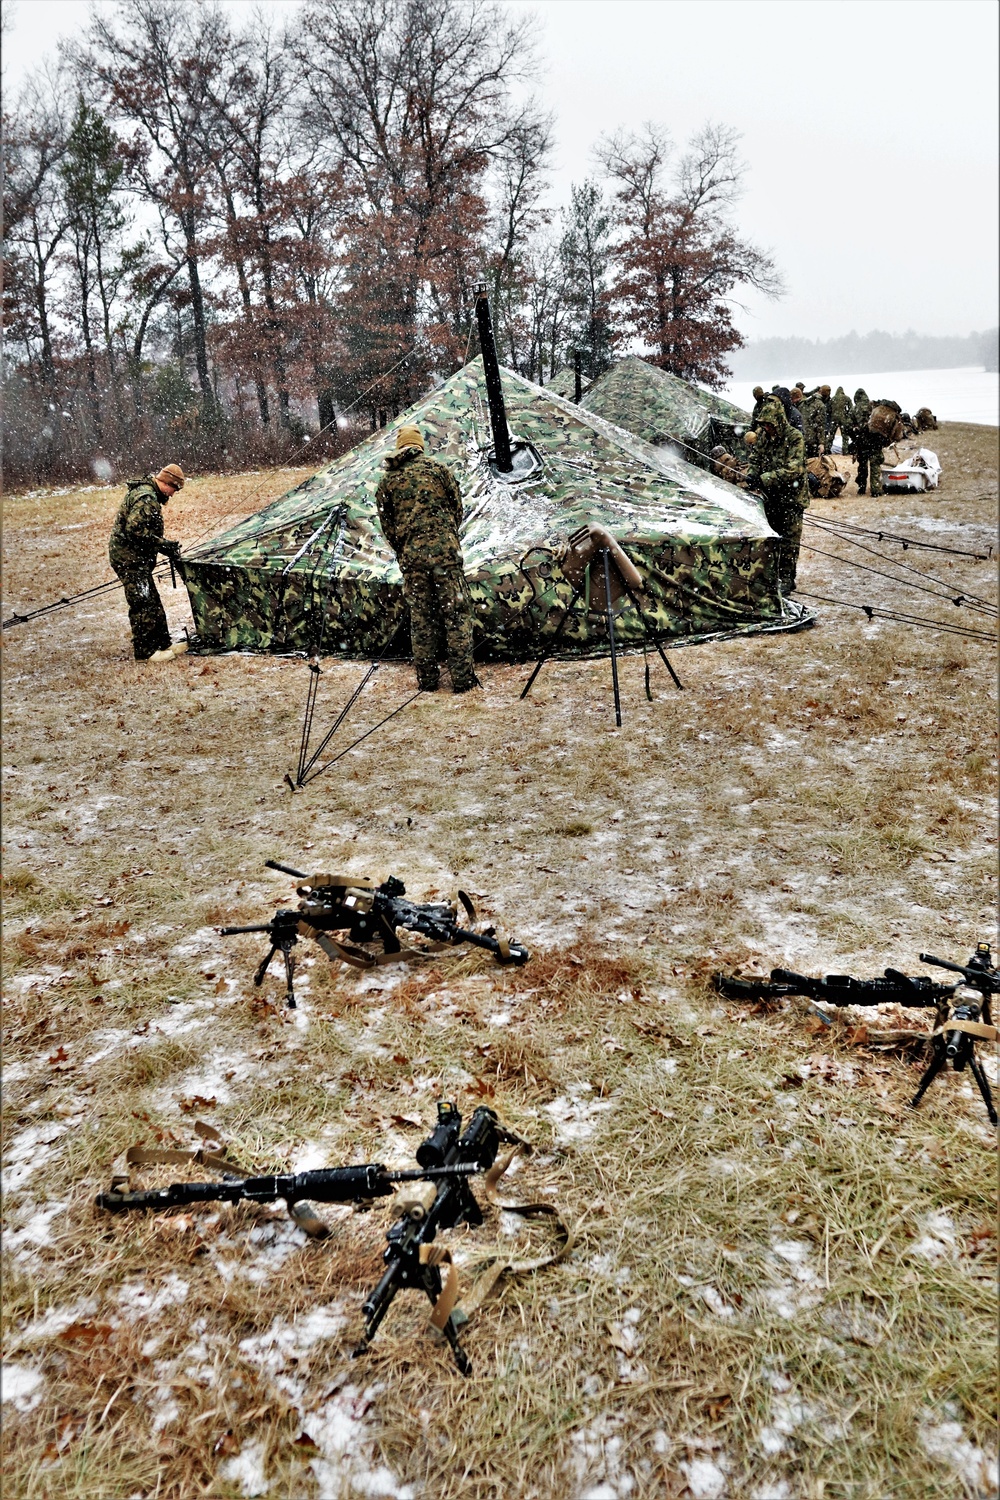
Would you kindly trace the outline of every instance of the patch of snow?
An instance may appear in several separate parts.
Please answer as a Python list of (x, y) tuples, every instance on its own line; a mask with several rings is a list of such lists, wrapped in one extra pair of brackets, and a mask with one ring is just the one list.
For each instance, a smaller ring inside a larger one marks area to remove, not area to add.
[(215, 927), (203, 927), (198, 929), (183, 941), (170, 949), (171, 956), (182, 958), (189, 958), (208, 953), (222, 953), (222, 949), (219, 940), (219, 933)]
[(726, 1303), (723, 1297), (714, 1286), (709, 1285), (700, 1288), (700, 1295), (710, 1310), (718, 1316), (727, 1319), (735, 1316), (735, 1310), (730, 1304)]
[(918, 1431), (918, 1435), (922, 1446), (929, 1457), (949, 1468), (977, 1500), (992, 1500), (997, 1495), (1000, 1478), (997, 1457), (984, 1451), (966, 1438), (961, 1423), (953, 1418), (953, 1409), (949, 1409), (950, 1420), (939, 1421), (931, 1411), (924, 1411)]
[(41, 1402), (45, 1382), (42, 1373), (27, 1366), (5, 1361), (0, 1366), (0, 1400), (5, 1404), (11, 1403), (18, 1412), (25, 1413), (29, 1412)]
[(245, 1497), (261, 1496), (267, 1493), (269, 1486), (264, 1474), (264, 1458), (265, 1446), (263, 1442), (254, 1442), (246, 1445), (239, 1453), (223, 1462), (219, 1468), (220, 1477), (229, 1482), (240, 1486), (240, 1493)]
[(189, 1291), (189, 1283), (174, 1272), (170, 1272), (164, 1280), (151, 1291), (144, 1282), (134, 1282), (123, 1285), (118, 1294), (119, 1304), (125, 1317), (132, 1320), (154, 1316), (165, 1308), (185, 1301)]
[(922, 1226), (924, 1232), (921, 1238), (910, 1246), (910, 1253), (932, 1261), (956, 1255), (956, 1243), (955, 1226), (949, 1215), (942, 1211), (937, 1211), (925, 1217)]
[(637, 1483), (635, 1475), (623, 1467), (622, 1456), (622, 1440), (615, 1430), (621, 1424), (621, 1418), (605, 1413), (598, 1416), (588, 1427), (579, 1429), (571, 1434), (570, 1461), (576, 1482), (583, 1486), (577, 1493), (576, 1500), (618, 1500), (631, 1494)]
[(588, 1100), (585, 1096), (593, 1092), (593, 1086), (588, 1082), (572, 1084), (565, 1094), (545, 1105), (544, 1109), (552, 1118), (555, 1124), (557, 1138), (563, 1143), (588, 1138), (594, 1131), (597, 1124), (597, 1116), (613, 1107), (613, 1099)]
[(9, 1251), (17, 1252), (17, 1259), (24, 1259), (31, 1256), (32, 1252), (23, 1248), (27, 1246), (44, 1246), (51, 1242), (51, 1222), (66, 1209), (68, 1203), (64, 1202), (49, 1203), (33, 1212), (24, 1225), (16, 1230), (9, 1231), (4, 1235), (5, 1246)]
[(727, 1472), (729, 1465), (725, 1457), (721, 1455), (716, 1459), (698, 1458), (682, 1461), (678, 1466), (686, 1481), (693, 1500), (721, 1500), (727, 1493)]
[(345, 1304), (340, 1302), (315, 1308), (291, 1324), (277, 1318), (266, 1333), (242, 1340), (239, 1347), (243, 1355), (260, 1369), (299, 1411), (303, 1432), (320, 1450), (312, 1464), (319, 1500), (339, 1500), (348, 1493), (399, 1500), (415, 1500), (412, 1486), (401, 1484), (386, 1466), (376, 1464), (367, 1413), (382, 1387), (372, 1386), (363, 1391), (351, 1384), (311, 1404), (307, 1384), (308, 1353), (317, 1342), (337, 1336), (347, 1324), (349, 1315)]
[(97, 1310), (97, 1299), (86, 1298), (65, 1306), (52, 1308), (47, 1313), (24, 1326), (19, 1335), (20, 1339), (25, 1342), (54, 1338), (73, 1323), (93, 1316)]
[(51, 1148), (54, 1141), (64, 1134), (68, 1126), (54, 1122), (45, 1122), (38, 1125), (30, 1126), (18, 1134), (11, 1143), (7, 1155), (7, 1164), (0, 1178), (4, 1194), (18, 1191), (30, 1177), (55, 1154)]

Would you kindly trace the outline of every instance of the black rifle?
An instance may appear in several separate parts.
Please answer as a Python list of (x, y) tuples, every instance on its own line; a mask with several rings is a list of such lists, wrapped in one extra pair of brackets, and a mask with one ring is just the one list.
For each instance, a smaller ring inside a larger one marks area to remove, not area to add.
[[(442, 1298), (441, 1259), (428, 1251), (438, 1232), (465, 1223), (478, 1227), (483, 1221), (482, 1211), (472, 1192), (467, 1176), (455, 1174), (442, 1180), (429, 1207), (414, 1203), (389, 1229), (384, 1257), (386, 1271), (361, 1308), (366, 1322), (363, 1337), (353, 1352), (355, 1358), (365, 1353), (397, 1293), (406, 1287), (423, 1290), (440, 1315), (433, 1320), (448, 1340), (461, 1374), (471, 1374), (470, 1360), (459, 1343), (451, 1304)], [(493, 1165), (501, 1141), (517, 1143), (519, 1139), (501, 1127), (494, 1111), (483, 1105), (476, 1109), (463, 1135), (461, 1114), (453, 1104), (439, 1102), (437, 1127), (417, 1151), (417, 1160), (428, 1168), (486, 1171)]]
[[(949, 1062), (955, 1071), (970, 1070), (981, 1093), (992, 1125), (998, 1123), (989, 1083), (975, 1051), (976, 1040), (995, 1037), (990, 1011), (990, 996), (1000, 993), (1000, 971), (993, 967), (990, 944), (981, 942), (965, 967), (921, 952), (920, 961), (958, 973), (962, 979), (952, 984), (936, 983), (926, 976), (911, 976), (889, 967), (882, 978), (863, 980), (844, 975), (828, 975), (823, 978), (804, 976), (782, 968), (772, 969), (770, 982), (715, 975), (715, 987), (730, 999), (771, 998), (798, 995), (840, 1006), (871, 1006), (892, 1002), (908, 1008), (931, 1008), (937, 1012), (937, 1023), (930, 1037), (932, 1057), (910, 1106), (915, 1107), (941, 1069)], [(979, 991), (978, 1001), (967, 995), (955, 1001), (956, 992), (963, 987)]]
[(325, 1227), (295, 1206), (311, 1201), (322, 1203), (354, 1202), (363, 1205), (374, 1198), (391, 1195), (399, 1183), (426, 1181), (437, 1186), (431, 1202), (410, 1202), (387, 1233), (386, 1271), (363, 1305), (365, 1328), (353, 1356), (364, 1354), (398, 1292), (406, 1288), (423, 1290), (439, 1314), (434, 1322), (448, 1340), (461, 1373), (468, 1375), (472, 1367), (458, 1340), (451, 1299), (442, 1299), (443, 1286), (440, 1265), (449, 1264), (448, 1257), (425, 1253), (440, 1231), (464, 1223), (481, 1226), (484, 1216), (469, 1184), (469, 1177), (492, 1168), (501, 1142), (524, 1144), (500, 1124), (494, 1111), (486, 1106), (477, 1107), (463, 1135), (461, 1114), (453, 1103), (439, 1102), (436, 1127), (415, 1151), (419, 1168), (395, 1171), (378, 1164), (252, 1177), (226, 1174), (221, 1181), (174, 1183), (162, 1189), (133, 1192), (113, 1190), (97, 1195), (96, 1207), (112, 1212), (160, 1210), (203, 1202), (273, 1202), (284, 1199), (293, 1218), (314, 1235), (326, 1234)]
[[(497, 938), (492, 927), (481, 933), (459, 925), (457, 909), (448, 903), (416, 903), (405, 899), (405, 884), (392, 875), (377, 887), (372, 881), (348, 876), (312, 875), (269, 859), (265, 865), (306, 883), (296, 888), (301, 900), (297, 909), (280, 909), (269, 923), (221, 928), (222, 936), (260, 931), (269, 935), (271, 947), (254, 975), (254, 986), (260, 986), (274, 953), (281, 951), (285, 963), (287, 1005), (295, 1008), (293, 948), (301, 936), (314, 938), (330, 958), (367, 968), (378, 960), (350, 943), (379, 942), (385, 956), (413, 955), (420, 950), (404, 949), (395, 931), (399, 928), (420, 933), (434, 942), (450, 946), (468, 943), (491, 952), (500, 964), (524, 964), (531, 956), (524, 946)], [(459, 892), (460, 901), (472, 922), (476, 919), (475, 909), (464, 892)], [(348, 942), (331, 940), (330, 933), (346, 933)]]
[(374, 1198), (391, 1195), (399, 1183), (439, 1178), (465, 1177), (478, 1170), (476, 1166), (458, 1165), (392, 1171), (379, 1163), (349, 1167), (251, 1177), (228, 1174), (220, 1181), (172, 1183), (165, 1188), (134, 1192), (112, 1190), (97, 1196), (96, 1207), (112, 1212), (161, 1210), (204, 1202), (242, 1202), (268, 1203), (284, 1200), (293, 1218), (302, 1218), (294, 1212), (295, 1205), (308, 1201), (323, 1203), (365, 1203)]

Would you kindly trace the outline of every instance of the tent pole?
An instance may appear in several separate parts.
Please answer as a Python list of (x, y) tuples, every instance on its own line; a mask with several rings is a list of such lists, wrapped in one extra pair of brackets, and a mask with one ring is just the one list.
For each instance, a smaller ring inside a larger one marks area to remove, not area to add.
[(482, 281), (476, 288), (476, 312), (480, 344), (483, 360), (487, 395), (497, 471), (506, 474), (512, 472), (513, 466), (505, 405), (486, 284)]

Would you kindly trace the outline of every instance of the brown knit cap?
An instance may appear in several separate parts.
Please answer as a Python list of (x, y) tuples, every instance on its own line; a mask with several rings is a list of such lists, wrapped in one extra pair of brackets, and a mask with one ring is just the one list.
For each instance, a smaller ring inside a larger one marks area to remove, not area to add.
[(396, 438), (396, 449), (412, 446), (424, 449), (424, 439), (419, 429), (412, 425), (404, 425), (398, 430)]
[(155, 477), (158, 484), (170, 486), (173, 492), (179, 490), (185, 485), (185, 476), (180, 466), (172, 463), (163, 467)]

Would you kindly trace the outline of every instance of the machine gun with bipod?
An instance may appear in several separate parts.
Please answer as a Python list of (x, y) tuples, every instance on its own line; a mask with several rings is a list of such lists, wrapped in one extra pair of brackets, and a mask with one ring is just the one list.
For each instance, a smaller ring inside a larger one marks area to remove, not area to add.
[[(459, 925), (457, 908), (448, 903), (417, 903), (405, 899), (405, 885), (392, 875), (379, 885), (359, 877), (322, 874), (312, 876), (270, 859), (265, 865), (304, 882), (296, 890), (301, 899), (297, 909), (279, 909), (269, 923), (220, 928), (221, 936), (257, 932), (266, 933), (272, 945), (254, 975), (254, 987), (260, 987), (274, 954), (280, 951), (284, 959), (287, 1005), (295, 1009), (293, 949), (300, 937), (314, 939), (330, 959), (366, 969), (380, 963), (420, 956), (437, 948), (469, 944), (491, 952), (500, 965), (522, 965), (531, 955), (522, 945), (497, 937), (492, 927), (481, 931)], [(429, 940), (429, 947), (404, 947), (396, 929), (415, 932)], [(458, 897), (471, 923), (476, 922), (476, 910), (467, 894), (459, 890)], [(356, 945), (363, 943), (379, 945), (381, 952), (373, 954)], [(332, 937), (333, 933), (346, 934), (346, 940)]]
[[(863, 980), (844, 975), (828, 975), (823, 978), (806, 976), (781, 968), (772, 969), (770, 981), (715, 975), (715, 988), (727, 998), (747, 1000), (801, 996), (838, 1006), (873, 1006), (892, 1002), (907, 1008), (930, 1008), (936, 1010), (936, 1025), (929, 1037), (932, 1055), (910, 1107), (916, 1107), (938, 1073), (948, 1064), (958, 1073), (968, 1067), (978, 1087), (993, 1125), (998, 1123), (989, 1082), (975, 1049), (978, 1040), (998, 1040), (999, 1034), (991, 1019), (991, 996), (1000, 993), (1000, 972), (993, 964), (990, 944), (981, 942), (965, 966), (921, 952), (919, 961), (957, 973), (961, 978), (953, 984), (938, 983), (926, 976), (910, 976), (893, 968), (886, 968), (882, 978)], [(830, 1020), (817, 1010), (827, 1025)]]
[[(432, 1304), (431, 1323), (448, 1341), (461, 1374), (471, 1374), (471, 1362), (458, 1340), (454, 1310), (458, 1295), (458, 1279), (449, 1251), (433, 1244), (439, 1232), (463, 1224), (481, 1226), (484, 1218), (468, 1179), (493, 1168), (501, 1142), (523, 1147), (526, 1143), (501, 1125), (493, 1109), (479, 1105), (463, 1134), (462, 1117), (455, 1104), (439, 1101), (436, 1127), (417, 1149), (417, 1169), (393, 1170), (377, 1164), (251, 1177), (242, 1175), (234, 1162), (219, 1181), (173, 1183), (159, 1190), (127, 1191), (127, 1180), (115, 1179), (109, 1192), (98, 1194), (96, 1207), (114, 1213), (165, 1209), (204, 1202), (269, 1203), (284, 1200), (297, 1224), (318, 1239), (326, 1236), (327, 1229), (310, 1211), (309, 1202), (370, 1204), (372, 1199), (396, 1193), (401, 1183), (424, 1186), (397, 1197), (397, 1217), (388, 1232), (384, 1274), (363, 1305), (364, 1332), (353, 1353), (355, 1357), (365, 1353), (398, 1293), (407, 1288), (423, 1291)], [(135, 1150), (128, 1154), (131, 1160), (173, 1159), (186, 1153)], [(229, 1164), (214, 1158), (217, 1167)]]

